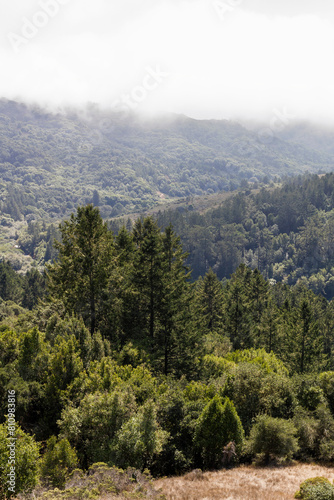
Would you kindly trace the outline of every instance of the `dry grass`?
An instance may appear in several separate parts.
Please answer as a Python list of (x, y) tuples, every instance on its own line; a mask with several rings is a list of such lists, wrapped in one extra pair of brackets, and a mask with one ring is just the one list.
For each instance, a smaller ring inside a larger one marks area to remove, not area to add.
[(188, 474), (182, 477), (167, 478), (156, 481), (154, 486), (161, 489), (167, 500), (292, 500), (302, 481), (308, 478), (319, 476), (327, 477), (332, 482), (334, 478), (334, 467), (328, 467), (306, 464), (298, 464), (293, 466), (270, 468), (248, 467), (244, 466), (230, 470), (225, 470), (214, 472)]

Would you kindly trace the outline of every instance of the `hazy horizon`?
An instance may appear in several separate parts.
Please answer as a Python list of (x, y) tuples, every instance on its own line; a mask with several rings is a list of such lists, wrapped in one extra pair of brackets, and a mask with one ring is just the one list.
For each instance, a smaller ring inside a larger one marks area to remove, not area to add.
[(67, 106), (81, 107), (92, 101), (105, 109), (124, 110), (147, 115), (182, 114), (197, 119), (229, 119), (241, 122), (252, 120), (265, 123), (274, 122), (278, 115), (286, 125), (294, 120), (334, 124), (334, 98), (332, 90), (334, 83), (334, 71), (330, 63), (334, 41), (334, 7), (330, 1), (280, 2), (255, 0), (145, 0), (138, 5), (134, 0), (113, 1), (97, 0), (93, 3), (83, 0), (15, 0), (4, 7), (0, 22), (2, 74), (0, 96), (9, 99), (56, 108)]

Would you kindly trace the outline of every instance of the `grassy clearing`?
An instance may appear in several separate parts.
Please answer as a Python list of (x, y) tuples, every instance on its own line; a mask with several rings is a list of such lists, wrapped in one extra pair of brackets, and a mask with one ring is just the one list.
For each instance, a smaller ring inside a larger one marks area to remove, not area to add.
[(230, 470), (202, 473), (191, 473), (181, 477), (165, 478), (155, 482), (155, 489), (160, 487), (167, 500), (292, 500), (302, 481), (308, 478), (319, 476), (323, 476), (332, 481), (334, 480), (334, 467), (329, 467), (307, 464), (298, 464), (293, 466), (264, 468), (252, 467), (241, 467)]

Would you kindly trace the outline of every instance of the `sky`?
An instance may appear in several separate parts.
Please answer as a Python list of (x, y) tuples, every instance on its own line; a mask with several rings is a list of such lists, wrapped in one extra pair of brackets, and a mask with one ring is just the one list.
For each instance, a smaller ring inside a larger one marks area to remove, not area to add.
[(115, 110), (129, 110), (147, 114), (180, 113), (199, 119), (252, 119), (286, 123), (294, 119), (313, 120), (334, 123), (334, 0), (63, 0), (0, 0), (0, 97), (55, 107), (73, 105), (80, 106), (90, 102)]

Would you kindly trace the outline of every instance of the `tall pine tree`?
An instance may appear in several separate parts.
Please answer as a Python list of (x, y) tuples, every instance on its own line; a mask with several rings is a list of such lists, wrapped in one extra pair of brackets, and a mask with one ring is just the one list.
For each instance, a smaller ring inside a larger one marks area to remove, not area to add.
[(76, 215), (72, 214), (69, 220), (63, 222), (60, 226), (62, 241), (55, 244), (59, 252), (58, 261), (48, 266), (48, 285), (53, 295), (63, 300), (67, 310), (75, 313), (82, 317), (92, 333), (98, 328), (103, 308), (103, 295), (108, 281), (108, 277), (112, 263), (113, 249), (113, 236), (102, 219), (98, 208), (89, 205), (84, 207), (78, 207)]

